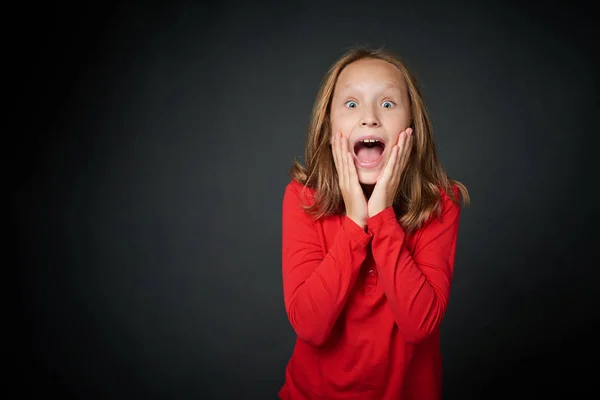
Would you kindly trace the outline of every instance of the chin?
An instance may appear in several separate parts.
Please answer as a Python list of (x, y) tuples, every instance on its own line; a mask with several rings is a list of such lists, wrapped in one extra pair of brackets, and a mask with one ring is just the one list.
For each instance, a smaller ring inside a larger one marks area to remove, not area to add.
[(366, 185), (372, 185), (376, 184), (382, 171), (378, 170), (373, 170), (375, 171), (358, 171), (358, 179), (361, 184)]

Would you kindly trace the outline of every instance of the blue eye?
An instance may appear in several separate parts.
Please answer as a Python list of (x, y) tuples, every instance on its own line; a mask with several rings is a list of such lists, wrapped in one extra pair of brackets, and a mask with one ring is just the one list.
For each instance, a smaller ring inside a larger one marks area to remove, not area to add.
[(382, 104), (383, 107), (386, 108), (392, 108), (394, 105), (394, 103), (390, 101), (384, 101)]
[(359, 105), (354, 101), (348, 101), (345, 103), (347, 107), (351, 108), (355, 108)]

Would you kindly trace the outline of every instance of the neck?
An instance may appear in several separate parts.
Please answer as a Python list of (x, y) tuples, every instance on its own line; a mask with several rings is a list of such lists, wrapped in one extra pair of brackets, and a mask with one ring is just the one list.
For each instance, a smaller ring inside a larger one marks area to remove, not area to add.
[(361, 182), (361, 186), (365, 195), (368, 201), (373, 191), (375, 185), (371, 184), (362, 184)]

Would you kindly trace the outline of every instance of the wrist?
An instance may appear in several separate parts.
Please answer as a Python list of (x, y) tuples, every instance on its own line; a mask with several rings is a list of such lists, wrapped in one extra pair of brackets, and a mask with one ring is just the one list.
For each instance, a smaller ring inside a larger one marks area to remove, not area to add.
[(369, 218), (370, 218), (380, 213), (391, 206), (381, 205), (377, 206), (375, 206), (370, 209), (369, 210), (368, 214)]
[(361, 229), (366, 230), (367, 223), (366, 218), (354, 217), (356, 216), (348, 215), (347, 213), (347, 217), (352, 220), (355, 224), (359, 226)]

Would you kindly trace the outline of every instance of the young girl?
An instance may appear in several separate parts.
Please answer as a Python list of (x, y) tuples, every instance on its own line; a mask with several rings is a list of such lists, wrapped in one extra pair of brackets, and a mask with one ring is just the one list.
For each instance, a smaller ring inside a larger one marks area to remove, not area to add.
[(322, 83), (315, 103), (307, 140), (304, 167), (296, 162), (292, 169), (293, 178), (285, 190), (282, 213), (282, 266), (285, 309), (297, 337), (293, 354), (286, 368), (285, 383), (279, 394), (280, 399), (358, 399), (363, 400), (412, 399), (425, 400), (441, 398), (440, 324), (447, 308), (453, 271), (459, 222), (461, 194), (466, 206), (470, 202), (467, 188), (446, 176), (436, 152), (430, 121), (415, 79), (398, 58), (388, 51), (358, 48), (348, 52), (332, 66)]

